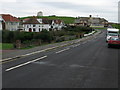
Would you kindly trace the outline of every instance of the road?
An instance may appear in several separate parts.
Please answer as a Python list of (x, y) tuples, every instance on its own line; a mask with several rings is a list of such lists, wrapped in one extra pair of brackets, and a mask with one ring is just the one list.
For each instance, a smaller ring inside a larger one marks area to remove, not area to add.
[(120, 52), (120, 49), (116, 48), (107, 48), (107, 44), (105, 41), (105, 31), (103, 31), (103, 33), (94, 38), (87, 41), (72, 45), (55, 49), (53, 50), (43, 52), (16, 59), (10, 60), (3, 64), (3, 88), (118, 88), (118, 60)]

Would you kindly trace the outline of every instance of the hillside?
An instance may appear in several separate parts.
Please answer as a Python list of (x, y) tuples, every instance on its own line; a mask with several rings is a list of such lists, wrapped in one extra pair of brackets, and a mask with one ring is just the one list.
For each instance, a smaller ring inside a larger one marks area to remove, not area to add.
[(120, 24), (112, 24), (112, 27), (119, 29), (120, 29)]
[[(37, 18), (42, 18), (55, 19), (59, 19), (63, 21), (64, 21), (65, 24), (70, 24), (74, 23), (75, 17), (71, 17), (63, 16), (40, 16)], [(27, 17), (22, 17), (19, 19), (31, 18), (33, 16), (29, 16)]]

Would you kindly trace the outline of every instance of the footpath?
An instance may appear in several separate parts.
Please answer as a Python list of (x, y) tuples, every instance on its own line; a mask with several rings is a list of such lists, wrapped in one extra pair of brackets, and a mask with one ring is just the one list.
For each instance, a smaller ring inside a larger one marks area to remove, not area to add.
[(20, 50), (22, 49), (12, 50), (2, 50), (2, 60), (7, 60), (16, 58), (20, 58), (21, 57), (30, 55), (42, 52), (54, 49), (67, 46), (70, 45), (78, 43), (91, 39), (95, 37), (99, 34), (103, 32), (101, 30), (97, 30), (97, 31), (95, 34), (94, 32), (89, 34), (86, 34), (85, 37), (82, 38), (69, 41), (66, 41), (58, 43), (50, 44), (42, 46), (38, 46), (30, 49)]

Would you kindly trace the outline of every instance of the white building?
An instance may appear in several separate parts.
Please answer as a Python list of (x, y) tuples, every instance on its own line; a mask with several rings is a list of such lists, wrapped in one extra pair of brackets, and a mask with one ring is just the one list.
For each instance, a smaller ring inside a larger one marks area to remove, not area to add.
[(64, 23), (60, 20), (52, 20), (52, 24), (51, 25), (53, 28), (53, 30), (61, 30), (61, 29), (64, 25)]
[(35, 17), (29, 19), (28, 20), (23, 22), (24, 31), (31, 32), (41, 32), (43, 30), (48, 30), (46, 31), (53, 30), (61, 30), (61, 29), (63, 26), (63, 24), (61, 20), (50, 20), (45, 18), (39, 19)]
[(31, 18), (27, 21), (23, 23), (24, 30), (28, 32), (39, 32), (43, 30), (44, 30), (44, 29), (49, 31), (50, 26), (49, 23), (48, 23), (44, 21), (45, 22), (44, 24), (42, 19), (38, 19), (34, 17), (32, 18)]
[(42, 13), (41, 11), (37, 13), (37, 16), (43, 16), (43, 11)]

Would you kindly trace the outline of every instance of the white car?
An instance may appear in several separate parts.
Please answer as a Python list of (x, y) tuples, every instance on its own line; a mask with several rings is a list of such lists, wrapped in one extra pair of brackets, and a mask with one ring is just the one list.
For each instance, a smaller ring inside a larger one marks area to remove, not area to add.
[(119, 34), (115, 33), (108, 33), (106, 38), (106, 42), (108, 42), (108, 41), (111, 37), (115, 37), (118, 38), (119, 36)]

